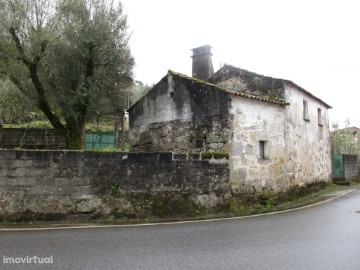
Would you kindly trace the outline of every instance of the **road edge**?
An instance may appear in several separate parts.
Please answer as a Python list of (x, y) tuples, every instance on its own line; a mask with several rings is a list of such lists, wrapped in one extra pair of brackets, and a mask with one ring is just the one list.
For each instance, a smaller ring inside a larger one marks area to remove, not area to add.
[(180, 224), (197, 223), (212, 222), (228, 220), (234, 220), (251, 218), (255, 218), (260, 216), (273, 215), (296, 211), (316, 206), (327, 203), (336, 199), (347, 195), (359, 189), (353, 189), (323, 201), (295, 208), (265, 213), (246, 216), (231, 217), (219, 218), (203, 219), (199, 220), (187, 220), (183, 221), (163, 222), (147, 223), (133, 224), (123, 224), (101, 225), (89, 225), (67, 226), (45, 227), (21, 228), (0, 228), (0, 232), (23, 231), (34, 231), (57, 230), (84, 229), (108, 228), (135, 227), (155, 226), (164, 225), (173, 225)]

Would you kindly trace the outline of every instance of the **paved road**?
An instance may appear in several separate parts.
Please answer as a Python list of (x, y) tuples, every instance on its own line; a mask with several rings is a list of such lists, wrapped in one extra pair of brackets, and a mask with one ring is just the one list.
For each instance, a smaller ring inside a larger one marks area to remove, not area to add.
[[(360, 190), (322, 205), (291, 212), (243, 219), (182, 224), (130, 227), (54, 230), (11, 232), (0, 232), (0, 269), (144, 269), (286, 269), (337, 269), (360, 269), (360, 214), (350, 210), (360, 210)], [(47, 257), (53, 256), (53, 264), (5, 264), (4, 259), (27, 256)]]

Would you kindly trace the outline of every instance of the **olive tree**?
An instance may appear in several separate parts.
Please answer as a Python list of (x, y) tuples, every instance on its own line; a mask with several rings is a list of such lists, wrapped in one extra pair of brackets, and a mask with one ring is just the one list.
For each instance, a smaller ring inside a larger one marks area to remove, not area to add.
[(132, 83), (132, 71), (134, 63), (128, 44), (129, 36), (126, 17), (123, 13), (121, 2), (117, 6), (113, 1), (99, 0), (0, 0), (0, 73), (10, 80), (28, 98), (35, 101), (37, 106), (44, 114), (57, 132), (63, 136), (69, 149), (81, 149), (85, 145), (83, 141), (86, 121), (100, 111), (108, 111), (119, 104), (124, 104), (121, 93)]
[(0, 125), (3, 123), (15, 123), (22, 122), (28, 120), (30, 114), (32, 115), (34, 107), (31, 101), (8, 80), (0, 80)]

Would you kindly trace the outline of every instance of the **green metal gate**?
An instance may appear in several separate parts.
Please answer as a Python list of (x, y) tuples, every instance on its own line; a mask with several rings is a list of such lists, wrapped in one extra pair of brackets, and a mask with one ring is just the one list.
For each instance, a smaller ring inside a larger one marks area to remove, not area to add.
[(344, 162), (343, 155), (341, 154), (333, 154), (332, 160), (333, 172), (333, 177), (343, 177), (345, 176), (344, 171)]
[(102, 134), (96, 134), (86, 133), (85, 136), (85, 149), (97, 149), (110, 148), (115, 147), (116, 143), (115, 137), (114, 135), (106, 134), (108, 135)]

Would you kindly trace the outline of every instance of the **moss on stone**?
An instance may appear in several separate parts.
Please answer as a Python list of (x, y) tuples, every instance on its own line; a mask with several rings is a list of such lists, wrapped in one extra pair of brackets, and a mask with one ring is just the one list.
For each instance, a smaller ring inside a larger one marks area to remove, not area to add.
[(153, 216), (162, 218), (169, 217), (180, 217), (178, 216), (187, 217), (192, 217), (196, 215), (197, 205), (191, 200), (190, 195), (186, 192), (174, 191), (166, 192), (157, 192), (152, 196), (151, 201), (151, 213)]
[(66, 214), (60, 213), (39, 213), (28, 210), (14, 214), (3, 214), (0, 218), (0, 222), (3, 223), (15, 223), (24, 222), (43, 221), (59, 221), (66, 220), (67, 216)]
[[(313, 194), (322, 190), (329, 186), (324, 181), (303, 186), (296, 186), (278, 193), (271, 192), (253, 193), (246, 194), (242, 193), (230, 194), (230, 191), (226, 193), (220, 191), (215, 194), (218, 197), (217, 204), (205, 208), (197, 199), (198, 196), (205, 195), (196, 190), (159, 191), (155, 192), (148, 190), (129, 193), (119, 192), (114, 195), (106, 194), (102, 199), (102, 205), (97, 209), (93, 209), (87, 213), (79, 213), (75, 210), (66, 214), (58, 213), (35, 213), (30, 211), (26, 211), (16, 214), (3, 214), (0, 219), (3, 224), (10, 223), (41, 221), (78, 221), (87, 219), (93, 222), (127, 223), (134, 222), (147, 222), (152, 221), (184, 219), (235, 216), (241, 216), (269, 212), (275, 210), (281, 210), (300, 206), (306, 204), (310, 200), (316, 198)], [(106, 207), (109, 211), (103, 211)], [(81, 199), (76, 202), (82, 202)]]
[(213, 153), (211, 152), (203, 152), (202, 154), (201, 152), (201, 157), (203, 160), (207, 160), (212, 158)]
[(203, 160), (208, 160), (212, 158), (217, 159), (221, 159), (226, 158), (224, 159), (229, 159), (229, 154), (225, 152), (203, 152), (202, 151), (201, 156)]
[(276, 97), (271, 100), (282, 103), (286, 103), (286, 100), (283, 98)]
[(214, 159), (221, 159), (226, 158), (224, 159), (229, 159), (229, 154), (225, 152), (214, 152), (213, 155)]

